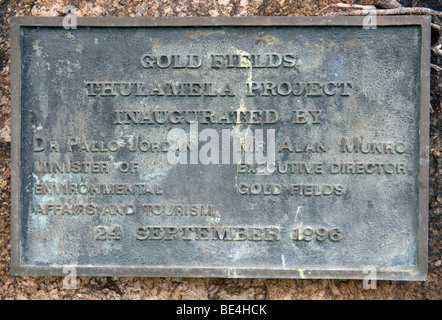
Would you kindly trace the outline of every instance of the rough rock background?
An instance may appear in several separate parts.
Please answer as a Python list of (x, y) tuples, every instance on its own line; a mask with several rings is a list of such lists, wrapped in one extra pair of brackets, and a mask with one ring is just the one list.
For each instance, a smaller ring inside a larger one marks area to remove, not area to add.
[[(11, 16), (58, 16), (63, 14), (63, 8), (68, 5), (76, 6), (78, 16), (148, 16), (152, 17), (173, 16), (248, 16), (315, 15), (328, 5), (339, 2), (346, 3), (355, 2), (348, 0), (207, 0), (178, 0), (156, 1), (100, 0), (96, 1), (78, 0), (22, 0), (0, 0), (0, 299), (433, 299), (438, 300), (442, 299), (441, 256), (440, 251), (442, 247), (442, 194), (441, 189), (442, 179), (442, 98), (442, 72), (432, 69), (431, 83), (430, 162), (429, 272), (428, 282), (412, 282), (378, 281), (376, 290), (364, 290), (362, 281), (342, 280), (303, 280), (215, 279), (149, 278), (83, 277), (77, 281), (77, 289), (63, 290), (63, 277), (14, 277), (9, 274), (10, 262), (10, 98), (9, 23)], [(428, 7), (442, 12), (442, 2), (438, 0), (398, 0), (402, 5), (412, 7)], [(442, 67), (442, 58), (432, 54), (432, 63)], [(373, 4), (377, 0), (362, 0), (360, 4)], [(433, 35), (433, 41), (438, 40)]]

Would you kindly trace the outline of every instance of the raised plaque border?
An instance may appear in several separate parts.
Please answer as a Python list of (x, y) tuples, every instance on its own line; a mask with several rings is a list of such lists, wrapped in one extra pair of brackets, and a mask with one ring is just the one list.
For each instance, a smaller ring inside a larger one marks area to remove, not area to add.
[[(173, 266), (161, 267), (119, 266), (76, 266), (54, 265), (45, 267), (20, 264), (21, 233), (21, 178), (20, 174), (21, 164), (21, 38), (20, 31), (22, 27), (63, 27), (63, 17), (11, 17), (10, 29), (11, 79), (11, 209), (11, 274), (25, 276), (64, 276), (63, 267), (75, 267), (77, 276), (156, 277), (204, 277), (237, 278), (350, 279), (364, 279), (368, 275), (358, 268), (314, 268), (308, 269), (284, 268), (262, 268), (242, 267), (238, 268), (218, 267), (193, 267)], [(418, 241), (418, 269), (401, 269), (385, 268), (376, 270), (376, 280), (393, 280), (426, 281), (428, 270), (428, 217), (429, 195), (429, 126), (430, 78), (431, 16), (377, 16), (375, 25), (384, 26), (416, 25), (421, 28), (420, 99), (419, 141), (420, 145), (419, 180), (419, 218)], [(156, 18), (138, 17), (134, 18), (124, 17), (77, 17), (77, 27), (126, 27), (130, 28), (143, 27), (169, 27), (270, 26), (358, 26), (362, 28), (365, 16), (305, 17), (259, 17), (168, 17)]]

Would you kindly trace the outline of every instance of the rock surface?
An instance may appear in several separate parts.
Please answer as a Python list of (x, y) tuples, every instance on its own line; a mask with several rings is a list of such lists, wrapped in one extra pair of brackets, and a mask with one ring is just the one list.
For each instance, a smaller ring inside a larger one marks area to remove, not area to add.
[[(427, 282), (410, 282), (378, 281), (376, 290), (364, 290), (362, 281), (342, 280), (208, 279), (79, 277), (76, 289), (64, 289), (62, 277), (14, 277), (9, 274), (10, 262), (10, 164), (10, 97), (9, 20), (11, 16), (59, 16), (63, 14), (63, 8), (68, 5), (75, 5), (77, 16), (148, 16), (152, 17), (175, 16), (247, 16), (314, 15), (331, 3), (337, 3), (337, 0), (301, 0), (297, 1), (277, 0), (183, 0), (155, 1), (100, 0), (96, 1), (77, 0), (67, 1), (43, 0), (36, 2), (29, 0), (0, 0), (0, 299), (433, 299), (438, 300), (442, 299), (441, 258), (440, 252), (442, 245), (442, 194), (441, 190), (442, 164), (442, 115), (442, 89), (441, 72), (432, 71), (431, 83), (430, 162), (429, 277)], [(407, 1), (398, 1), (404, 5), (426, 7), (442, 11), (440, 1)], [(433, 54), (432, 63), (442, 66), (442, 59)], [(360, 3), (370, 4), (369, 0)], [(341, 1), (348, 4), (352, 1)]]

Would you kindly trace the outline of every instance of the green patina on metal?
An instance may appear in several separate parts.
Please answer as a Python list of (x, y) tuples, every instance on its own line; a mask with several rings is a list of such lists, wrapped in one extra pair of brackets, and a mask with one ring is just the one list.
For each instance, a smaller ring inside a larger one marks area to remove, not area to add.
[[(362, 17), (250, 18), (128, 19), (78, 18), (78, 29), (65, 30), (61, 18), (14, 18), (11, 25), (13, 133), (13, 182), (12, 273), (23, 275), (63, 274), (64, 266), (76, 266), (78, 275), (304, 278), (365, 278), (364, 267), (374, 266), (378, 279), (425, 280), (427, 260), (429, 47), (429, 17), (378, 17), (376, 29), (364, 29)], [(235, 138), (238, 134), (239, 161), (235, 157)], [(275, 142), (274, 160), (268, 149)], [(249, 155), (254, 163), (246, 163)]]

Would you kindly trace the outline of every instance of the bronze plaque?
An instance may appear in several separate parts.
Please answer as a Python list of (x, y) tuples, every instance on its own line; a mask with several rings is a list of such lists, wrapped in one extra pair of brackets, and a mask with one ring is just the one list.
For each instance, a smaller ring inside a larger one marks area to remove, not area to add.
[(424, 280), (427, 274), (429, 49), (430, 17), (377, 17), (375, 25), (364, 26), (364, 17), (327, 18), (317, 17), (182, 18), (178, 19), (78, 18), (75, 28), (63, 28), (63, 18), (21, 18), (13, 18), (11, 26), (13, 132), (12, 273), (18, 275), (63, 275), (64, 267), (76, 268), (76, 275), (297, 278), (362, 278), (375, 271), (377, 279)]

